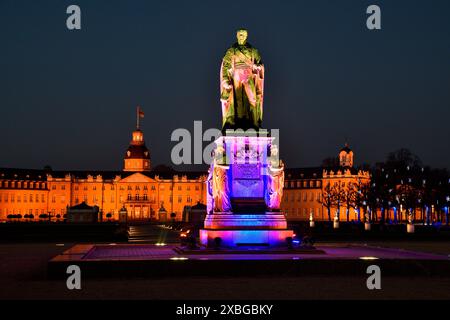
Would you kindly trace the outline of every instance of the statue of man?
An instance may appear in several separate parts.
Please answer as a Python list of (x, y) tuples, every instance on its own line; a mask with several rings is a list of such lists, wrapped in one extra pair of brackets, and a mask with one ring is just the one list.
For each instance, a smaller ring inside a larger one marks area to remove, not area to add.
[(263, 103), (264, 69), (258, 50), (254, 48), (247, 42), (248, 32), (244, 29), (237, 30), (237, 41), (232, 47), (228, 49), (223, 59), (221, 67), (220, 77), (222, 112), (223, 118), (222, 129), (244, 129), (242, 130), (253, 129), (258, 130), (262, 126)]

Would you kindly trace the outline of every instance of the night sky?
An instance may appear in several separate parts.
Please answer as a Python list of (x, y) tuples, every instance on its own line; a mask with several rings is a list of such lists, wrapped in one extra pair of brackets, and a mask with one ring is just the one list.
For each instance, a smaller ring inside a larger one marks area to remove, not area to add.
[[(140, 104), (145, 112), (142, 128), (154, 164), (170, 164), (171, 134), (175, 128), (186, 128), (193, 132), (193, 120), (202, 120), (204, 129), (221, 126), (221, 109), (219, 99), (219, 67), (226, 49), (235, 42), (235, 29), (245, 26), (249, 31), (249, 42), (260, 50), (266, 69), (264, 115), (264, 127), (281, 129), (281, 156), (289, 167), (318, 166), (324, 158), (336, 155), (347, 139), (355, 153), (357, 164), (383, 161), (388, 152), (404, 147), (414, 152), (427, 164), (437, 167), (450, 167), (450, 4), (449, 0), (341, 1), (175, 1), (73, 1), (41, 1), (0, 0), (0, 167), (41, 168), (49, 163), (54, 169), (119, 170), (135, 124), (135, 107)], [(369, 31), (366, 27), (366, 7), (376, 3), (382, 8), (382, 31)], [(82, 12), (82, 31), (69, 31), (66, 27), (66, 7), (71, 4), (80, 5)]]

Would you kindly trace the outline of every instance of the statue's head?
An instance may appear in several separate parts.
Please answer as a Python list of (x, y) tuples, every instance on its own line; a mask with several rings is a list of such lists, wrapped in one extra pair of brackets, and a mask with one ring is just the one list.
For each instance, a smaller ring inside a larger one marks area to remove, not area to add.
[(246, 42), (248, 37), (248, 31), (246, 29), (242, 28), (237, 30), (237, 35), (236, 33), (238, 43), (239, 45), (243, 45), (247, 43)]

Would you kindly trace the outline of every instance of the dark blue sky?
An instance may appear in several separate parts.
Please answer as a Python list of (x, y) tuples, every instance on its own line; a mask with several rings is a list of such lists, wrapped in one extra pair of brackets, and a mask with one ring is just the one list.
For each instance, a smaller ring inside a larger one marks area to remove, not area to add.
[[(119, 169), (135, 123), (135, 108), (139, 103), (145, 111), (143, 127), (153, 163), (170, 163), (170, 132), (179, 127), (193, 131), (193, 120), (203, 120), (204, 128), (218, 127), (221, 120), (218, 82), (219, 65), (225, 51), (235, 40), (235, 30), (242, 26), (249, 28), (249, 41), (260, 50), (266, 69), (264, 127), (281, 129), (281, 155), (289, 167), (320, 165), (323, 158), (336, 154), (347, 138), (356, 154), (356, 163), (382, 161), (388, 152), (403, 147), (409, 148), (427, 164), (439, 167), (450, 167), (450, 2), (446, 0), (344, 1), (166, 1), (46, 1), (0, 0), (0, 167), (40, 168), (49, 163), (55, 169)], [(382, 31), (367, 31), (365, 9), (371, 4), (379, 4), (382, 10)], [(77, 3), (82, 9), (82, 31), (66, 30), (66, 7)]]

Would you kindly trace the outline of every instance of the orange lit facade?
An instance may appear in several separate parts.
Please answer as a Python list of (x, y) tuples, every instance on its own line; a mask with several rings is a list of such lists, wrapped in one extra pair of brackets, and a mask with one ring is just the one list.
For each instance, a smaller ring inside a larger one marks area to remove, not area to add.
[[(119, 211), (124, 207), (127, 211), (127, 216), (130, 221), (140, 220), (151, 221), (182, 220), (185, 208), (201, 203), (206, 204), (206, 172), (179, 172), (172, 170), (151, 169), (150, 154), (145, 144), (143, 132), (138, 128), (132, 135), (132, 139), (124, 157), (124, 167), (122, 171), (65, 171), (14, 169), (0, 169), (0, 221), (21, 221), (47, 219), (55, 220), (64, 219), (67, 208), (84, 202), (91, 206), (98, 206), (101, 214), (100, 221), (119, 220)], [(346, 186), (360, 182), (368, 183), (370, 178), (368, 172), (357, 171), (353, 166), (353, 152), (346, 146), (339, 154), (340, 167), (332, 170), (317, 168), (285, 169), (285, 185), (281, 207), (288, 220), (309, 220), (311, 212), (315, 220), (328, 220), (327, 208), (322, 205), (321, 200), (325, 186), (340, 184)], [(340, 210), (340, 220), (345, 219), (346, 209), (344, 203)], [(350, 208), (350, 217), (354, 220), (356, 214), (354, 208)], [(333, 218), (337, 209), (332, 208)]]
[(84, 202), (91, 206), (98, 206), (101, 213), (100, 220), (119, 220), (119, 211), (123, 208), (127, 209), (128, 220), (144, 220), (148, 221), (181, 220), (183, 212), (186, 206), (192, 206), (198, 203), (205, 203), (206, 192), (205, 187), (206, 173), (200, 172), (188, 172), (182, 173), (171, 170), (151, 170), (149, 152), (145, 145), (143, 132), (138, 129), (133, 132), (131, 143), (125, 154), (123, 171), (112, 172), (102, 171), (60, 171), (16, 169), (0, 169), (0, 221), (11, 220), (30, 220), (49, 219), (44, 215), (49, 215), (52, 220), (63, 219), (68, 207)]
[(349, 205), (343, 200), (338, 210), (336, 204), (330, 205), (324, 205), (324, 196), (327, 192), (327, 188), (332, 188), (340, 185), (342, 191), (344, 192), (350, 188), (354, 188), (361, 185), (370, 183), (370, 172), (358, 170), (353, 167), (353, 151), (346, 145), (339, 153), (338, 159), (339, 163), (338, 167), (326, 169), (321, 167), (315, 168), (286, 169), (285, 175), (286, 175), (284, 192), (281, 206), (282, 210), (286, 214), (288, 221), (301, 221), (310, 220), (311, 216), (315, 221), (324, 221), (329, 219), (328, 212), (329, 206), (331, 219), (334, 219), (338, 212), (338, 219), (343, 221), (347, 219), (347, 207), (349, 207), (349, 220), (357, 220), (357, 212), (354, 206)]

